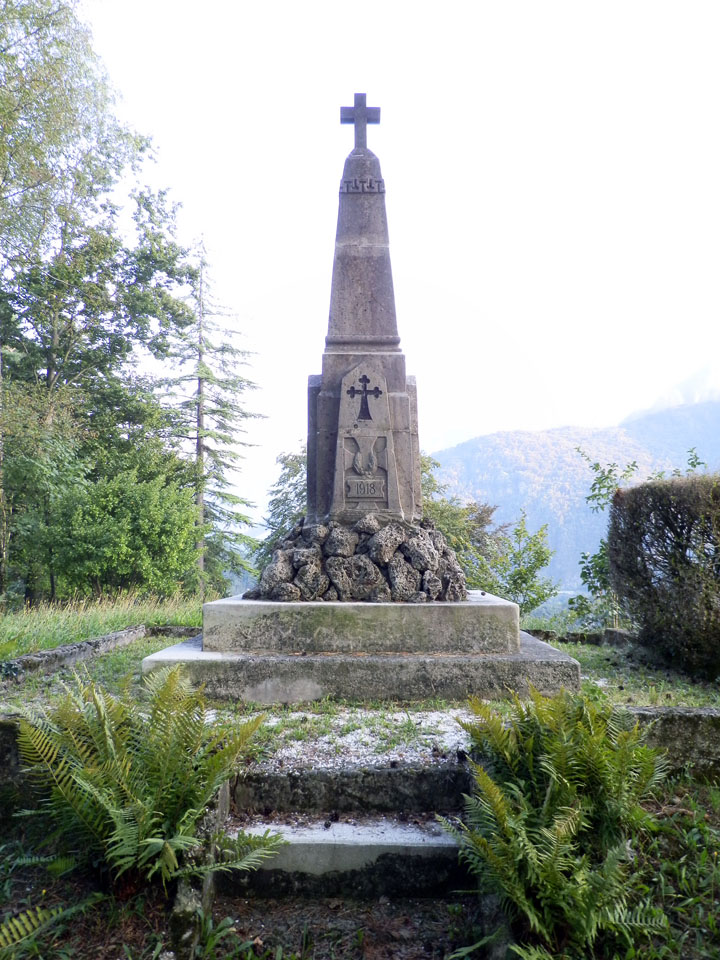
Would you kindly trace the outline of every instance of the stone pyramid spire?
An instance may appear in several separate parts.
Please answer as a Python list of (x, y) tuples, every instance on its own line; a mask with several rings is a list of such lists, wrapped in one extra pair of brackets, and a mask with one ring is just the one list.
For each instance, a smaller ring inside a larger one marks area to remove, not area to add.
[(341, 181), (327, 346), (366, 344), (372, 349), (399, 348), (385, 204), (385, 186), (378, 159), (366, 146), (366, 116), (371, 113), (370, 122), (379, 122), (379, 108), (365, 108), (365, 94), (356, 94), (354, 108), (342, 108), (341, 122), (355, 122), (355, 147), (346, 160)]
[(385, 202), (385, 186), (377, 157), (367, 148), (367, 123), (380, 123), (380, 108), (367, 108), (365, 94), (356, 94), (354, 106), (341, 108), (341, 122), (355, 124), (355, 147), (346, 159), (341, 182), (328, 329), (321, 376), (309, 377), (308, 481), (308, 519), (320, 520), (335, 519), (348, 524), (370, 512), (387, 519), (418, 520), (422, 514), (415, 380), (407, 377), (397, 328)]

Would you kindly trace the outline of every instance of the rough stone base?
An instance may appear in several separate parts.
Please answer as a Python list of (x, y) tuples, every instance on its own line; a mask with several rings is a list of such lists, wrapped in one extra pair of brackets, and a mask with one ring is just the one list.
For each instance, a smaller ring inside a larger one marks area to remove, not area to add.
[(219, 699), (235, 699), (261, 704), (308, 702), (327, 697), (352, 700), (412, 701), (433, 698), (461, 701), (471, 695), (493, 700), (508, 697), (510, 689), (525, 697), (532, 683), (542, 694), (550, 694), (562, 688), (577, 690), (580, 684), (580, 668), (578, 662), (523, 632), (520, 636), (520, 649), (517, 653), (476, 655), (329, 654), (260, 656), (251, 654), (204, 651), (197, 640), (181, 643), (147, 657), (143, 662), (143, 672), (183, 662), (194, 682), (205, 684), (208, 696)]

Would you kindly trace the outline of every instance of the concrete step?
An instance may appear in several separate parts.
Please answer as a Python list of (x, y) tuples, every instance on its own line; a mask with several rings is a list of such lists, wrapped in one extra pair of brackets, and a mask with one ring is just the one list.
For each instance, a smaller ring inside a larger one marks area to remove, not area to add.
[(183, 662), (194, 683), (204, 683), (209, 697), (263, 704), (310, 702), (328, 697), (358, 701), (413, 701), (435, 698), (458, 701), (471, 695), (491, 699), (503, 699), (511, 689), (526, 697), (531, 683), (541, 693), (552, 694), (562, 687), (579, 690), (580, 670), (578, 662), (526, 633), (521, 633), (519, 652), (504, 654), (372, 654), (254, 655), (203, 650), (199, 640), (186, 641), (147, 657), (143, 662), (143, 672)]
[(465, 754), (460, 750), (455, 755), (433, 763), (407, 763), (391, 761), (381, 765), (351, 764), (340, 769), (305, 767), (285, 771), (254, 769), (237, 778), (231, 786), (231, 807), (237, 814), (252, 812), (267, 816), (274, 812), (392, 814), (416, 814), (424, 811), (457, 812), (462, 809), (463, 795), (472, 790), (472, 773)]
[(231, 873), (218, 875), (218, 882), (222, 891), (263, 896), (349, 896), (356, 897), (449, 895), (452, 891), (475, 886), (458, 863), (456, 842), (435, 820), (433, 815), (404, 819), (388, 816), (342, 818), (334, 822), (328, 819), (297, 816), (256, 820), (229, 820), (226, 828), (231, 834), (241, 829), (251, 833), (280, 832), (288, 841), (288, 845), (258, 870), (251, 873)]

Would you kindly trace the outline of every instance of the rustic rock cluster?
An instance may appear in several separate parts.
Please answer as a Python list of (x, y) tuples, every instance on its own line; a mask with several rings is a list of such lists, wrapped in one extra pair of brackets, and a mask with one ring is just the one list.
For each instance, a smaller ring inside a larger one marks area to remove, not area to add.
[(457, 602), (467, 600), (465, 575), (443, 534), (428, 523), (421, 525), (392, 521), (383, 525), (375, 514), (368, 514), (349, 527), (334, 521), (324, 524), (300, 521), (274, 553), (272, 560), (264, 570), (259, 585), (244, 595), (245, 599), (261, 599), (281, 602), (304, 601), (348, 601), (421, 603), (435, 601)]

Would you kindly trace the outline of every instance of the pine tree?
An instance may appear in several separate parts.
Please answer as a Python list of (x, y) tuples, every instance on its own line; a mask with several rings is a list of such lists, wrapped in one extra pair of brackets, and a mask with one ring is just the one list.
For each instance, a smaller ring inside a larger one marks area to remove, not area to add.
[(244, 394), (255, 386), (240, 370), (248, 363), (248, 352), (237, 347), (231, 341), (233, 333), (219, 324), (219, 318), (228, 318), (228, 311), (215, 302), (208, 280), (208, 265), (204, 247), (199, 245), (188, 301), (191, 319), (175, 329), (169, 357), (179, 372), (166, 380), (167, 398), (178, 413), (177, 435), (187, 444), (193, 458), (198, 559), (198, 587), (202, 593), (208, 585), (222, 590), (227, 572), (253, 571), (249, 558), (256, 541), (241, 529), (251, 523), (243, 510), (250, 504), (232, 489), (241, 454), (239, 448), (247, 445), (238, 437), (244, 430), (244, 420), (257, 415), (245, 409)]

